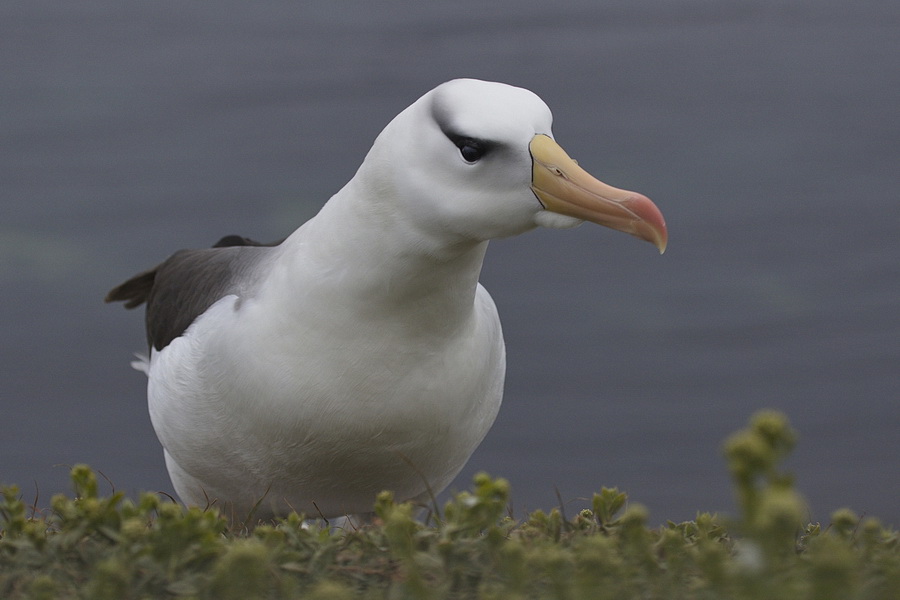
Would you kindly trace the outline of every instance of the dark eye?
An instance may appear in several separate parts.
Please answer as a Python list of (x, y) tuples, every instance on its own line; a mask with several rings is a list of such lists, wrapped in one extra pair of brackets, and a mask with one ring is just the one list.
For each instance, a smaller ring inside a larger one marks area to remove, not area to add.
[(464, 160), (470, 163), (476, 162), (483, 157), (487, 149), (485, 145), (477, 140), (468, 139), (458, 140), (457, 145)]
[(472, 137), (459, 134), (447, 129), (443, 128), (441, 129), (446, 136), (458, 149), (463, 159), (469, 164), (473, 164), (480, 160), (490, 151), (498, 145), (496, 142)]

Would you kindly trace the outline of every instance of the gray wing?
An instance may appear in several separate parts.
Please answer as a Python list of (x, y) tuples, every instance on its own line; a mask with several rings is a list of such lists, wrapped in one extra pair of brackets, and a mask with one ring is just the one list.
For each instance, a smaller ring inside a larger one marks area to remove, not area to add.
[(122, 301), (129, 310), (146, 302), (146, 330), (149, 347), (161, 350), (178, 337), (202, 314), (219, 299), (228, 294), (247, 292), (258, 278), (257, 268), (281, 241), (265, 245), (241, 236), (225, 236), (210, 249), (178, 251), (158, 266), (135, 276), (111, 290), (105, 297), (106, 302)]

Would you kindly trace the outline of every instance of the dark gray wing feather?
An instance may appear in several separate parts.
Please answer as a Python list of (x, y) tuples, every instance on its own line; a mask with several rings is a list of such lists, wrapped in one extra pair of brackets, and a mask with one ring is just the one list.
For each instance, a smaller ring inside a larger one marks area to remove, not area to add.
[(272, 253), (272, 247), (281, 243), (262, 244), (239, 236), (226, 236), (209, 249), (178, 251), (158, 266), (135, 276), (111, 290), (105, 298), (106, 302), (124, 301), (126, 308), (134, 308), (146, 302), (146, 328), (148, 344), (157, 350), (161, 350), (178, 337), (202, 314), (221, 297), (234, 293), (242, 294), (251, 290), (258, 277), (254, 268)]

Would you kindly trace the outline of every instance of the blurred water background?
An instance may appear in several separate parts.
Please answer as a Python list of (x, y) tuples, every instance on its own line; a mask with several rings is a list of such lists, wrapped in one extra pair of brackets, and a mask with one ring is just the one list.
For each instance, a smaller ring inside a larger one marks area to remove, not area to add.
[(143, 375), (127, 367), (132, 352), (144, 349), (142, 314), (102, 304), (107, 289), (180, 248), (207, 246), (228, 232), (274, 240), (297, 228), (351, 177), (377, 133), (395, 114), (441, 81), (461, 76), (503, 81), (537, 91), (555, 112), (555, 137), (587, 169), (610, 184), (645, 192), (664, 210), (670, 230), (669, 251), (660, 258), (651, 246), (599, 227), (537, 232), (492, 244), (481, 278), (499, 305), (508, 345), (508, 385), (499, 420), (454, 486), (462, 489), (479, 469), (511, 479), (515, 512), (557, 505), (557, 491), (572, 514), (601, 486), (618, 486), (649, 508), (654, 521), (693, 519), (697, 510), (734, 512), (720, 442), (759, 408), (786, 411), (801, 437), (790, 464), (817, 520), (844, 505), (900, 526), (900, 68), (900, 5), (894, 0), (703, 0), (461, 1), (452, 3), (287, 1), (210, 3), (10, 0), (0, 6), (0, 482), (20, 484), (26, 498), (46, 507), (52, 493), (68, 490), (68, 464), (88, 462), (124, 491), (171, 490), (161, 452), (147, 416)]

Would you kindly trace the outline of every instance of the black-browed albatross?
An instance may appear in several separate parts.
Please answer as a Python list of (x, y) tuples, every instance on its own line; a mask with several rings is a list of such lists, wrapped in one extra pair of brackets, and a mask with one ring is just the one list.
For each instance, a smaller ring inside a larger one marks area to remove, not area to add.
[(665, 249), (667, 234), (662, 214), (646, 196), (608, 186), (581, 169), (552, 138), (550, 109), (533, 92), (499, 83), (462, 79), (440, 84), (398, 115), (377, 138), (355, 176), (323, 206), (320, 212), (280, 243), (267, 246), (230, 235), (210, 249), (179, 251), (160, 265), (116, 287), (105, 298), (133, 308), (145, 302), (149, 357), (140, 367), (147, 372), (149, 410), (174, 488), (184, 503), (204, 506), (214, 501), (236, 516), (270, 517), (293, 510), (326, 517), (370, 512), (377, 492), (390, 489), (398, 500), (422, 500), (448, 486), (494, 423), (501, 401), (505, 374), (505, 350), (497, 309), (478, 278), (489, 239), (518, 235), (536, 227), (570, 228), (586, 220), (629, 233)]

